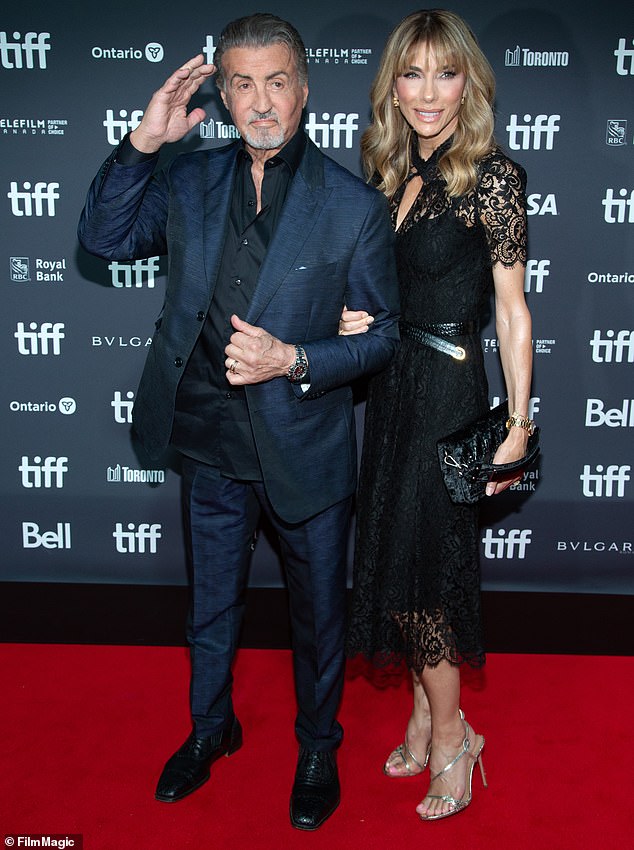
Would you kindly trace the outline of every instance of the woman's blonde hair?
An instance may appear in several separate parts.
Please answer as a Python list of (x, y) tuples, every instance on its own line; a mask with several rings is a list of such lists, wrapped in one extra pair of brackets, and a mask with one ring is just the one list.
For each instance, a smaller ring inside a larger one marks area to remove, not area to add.
[(451, 197), (461, 196), (474, 187), (477, 181), (477, 162), (493, 148), (495, 78), (490, 65), (467, 24), (457, 14), (444, 10), (422, 10), (409, 15), (393, 30), (384, 49), (379, 69), (371, 90), (372, 122), (361, 138), (361, 150), (364, 168), (368, 179), (378, 174), (377, 187), (391, 198), (406, 178), (411, 168), (410, 151), (412, 131), (399, 109), (392, 104), (395, 80), (409, 68), (418, 49), (422, 47), (432, 53), (439, 67), (449, 67), (465, 74), (464, 101), (458, 113), (458, 120), (450, 148), (439, 159), (439, 169), (447, 185), (447, 194)]

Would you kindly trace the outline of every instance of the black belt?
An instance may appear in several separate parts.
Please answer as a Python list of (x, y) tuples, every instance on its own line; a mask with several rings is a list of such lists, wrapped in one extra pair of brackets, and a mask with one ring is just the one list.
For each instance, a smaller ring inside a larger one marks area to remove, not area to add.
[(453, 337), (478, 333), (478, 323), (474, 321), (446, 323), (428, 323), (417, 325), (401, 320), (399, 326), (401, 334), (420, 344), (433, 348), (458, 360), (464, 360), (466, 356), (465, 349), (461, 346), (457, 346), (442, 337)]

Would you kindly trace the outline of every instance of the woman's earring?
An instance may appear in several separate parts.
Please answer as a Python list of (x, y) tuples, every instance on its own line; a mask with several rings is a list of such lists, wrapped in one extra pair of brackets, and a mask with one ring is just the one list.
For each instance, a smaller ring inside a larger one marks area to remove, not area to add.
[(462, 106), (465, 102), (465, 96), (463, 95), (461, 99), (461, 104)]
[(394, 108), (398, 109), (400, 105), (400, 101), (398, 97), (395, 95), (393, 95), (393, 104)]

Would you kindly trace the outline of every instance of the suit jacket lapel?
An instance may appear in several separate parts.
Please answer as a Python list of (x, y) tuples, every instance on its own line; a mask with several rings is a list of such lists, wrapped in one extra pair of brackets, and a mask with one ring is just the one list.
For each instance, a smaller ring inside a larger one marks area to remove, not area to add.
[(292, 269), (305, 244), (310, 237), (315, 224), (331, 191), (324, 186), (322, 155), (313, 143), (308, 139), (305, 153), (289, 189), (288, 195), (274, 235), (259, 273), (258, 280), (246, 317), (246, 322), (255, 323), (281, 285), (285, 277)]
[(225, 150), (213, 153), (209, 160), (209, 165), (203, 198), (204, 212), (202, 217), (200, 238), (204, 248), (205, 276), (212, 292), (215, 287), (218, 271), (223, 252), (237, 158), (240, 142)]

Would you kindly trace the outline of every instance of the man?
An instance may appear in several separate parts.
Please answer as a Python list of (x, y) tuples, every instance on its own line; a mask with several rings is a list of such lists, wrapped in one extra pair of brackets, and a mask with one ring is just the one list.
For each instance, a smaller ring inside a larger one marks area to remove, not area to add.
[[(242, 729), (233, 711), (231, 664), (238, 639), (252, 538), (262, 510), (278, 532), (288, 581), (298, 708), (295, 729), (301, 747), (289, 807), (293, 826), (316, 830), (340, 803), (336, 751), (343, 734), (336, 715), (342, 689), (347, 530), (356, 474), (356, 448), (350, 380), (385, 366), (397, 347), (397, 292), (390, 225), (382, 196), (320, 153), (299, 127), (308, 92), (305, 48), (293, 26), (269, 14), (256, 14), (230, 23), (222, 33), (216, 53), (217, 87), (243, 139), (220, 150), (192, 152), (176, 158), (164, 172), (153, 174), (159, 150), (164, 143), (177, 141), (206, 116), (202, 108), (186, 112), (191, 96), (216, 70), (199, 55), (177, 70), (153, 96), (138, 127), (107, 160), (92, 185), (79, 226), (79, 240), (88, 251), (111, 260), (170, 254), (166, 297), (134, 405), (134, 429), (150, 454), (159, 455), (171, 442), (183, 455), (184, 508), (192, 576), (192, 603), (188, 633), (192, 662), (191, 703), (193, 730), (184, 745), (166, 762), (155, 796), (166, 803), (182, 799), (209, 779), (210, 764), (242, 746)], [(367, 332), (356, 336), (337, 335), (343, 305), (368, 311), (376, 319)]]

